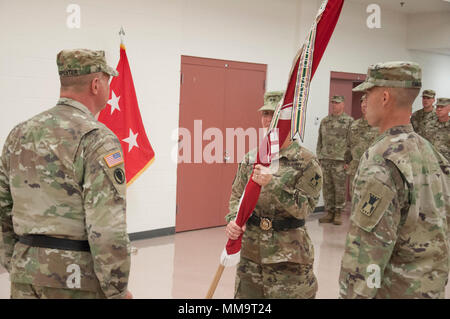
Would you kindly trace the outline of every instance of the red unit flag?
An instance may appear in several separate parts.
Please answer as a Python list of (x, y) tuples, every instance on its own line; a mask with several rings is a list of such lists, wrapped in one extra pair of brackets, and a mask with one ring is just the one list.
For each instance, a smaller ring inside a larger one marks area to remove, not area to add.
[[(105, 109), (99, 113), (98, 120), (103, 123), (115, 133), (121, 143), (125, 164), (125, 171), (127, 186), (134, 182), (139, 175), (153, 163), (155, 156), (154, 152), (146, 134), (139, 109), (134, 86), (125, 47), (122, 42), (120, 49), (120, 59), (116, 69), (120, 74), (113, 78), (110, 85), (110, 98)], [(120, 160), (112, 153), (110, 160), (113, 163)]]

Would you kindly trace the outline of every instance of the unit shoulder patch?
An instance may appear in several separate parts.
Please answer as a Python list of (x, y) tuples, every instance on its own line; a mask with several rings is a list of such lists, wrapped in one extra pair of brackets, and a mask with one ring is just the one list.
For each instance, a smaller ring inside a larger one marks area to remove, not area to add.
[(368, 192), (368, 195), (362, 205), (360, 212), (370, 217), (373, 213), (379, 203), (380, 203), (381, 197), (371, 192)]
[(124, 171), (120, 168), (116, 168), (114, 171), (114, 177), (117, 183), (122, 184), (125, 182), (125, 175)]
[[(376, 227), (379, 222), (384, 215), (395, 196), (395, 192), (381, 182), (374, 178), (371, 178), (368, 182), (358, 186), (358, 189), (355, 189), (355, 196), (359, 197), (359, 201), (352, 208), (351, 220), (364, 230), (369, 232)], [(358, 196), (358, 192), (361, 192), (361, 197)]]

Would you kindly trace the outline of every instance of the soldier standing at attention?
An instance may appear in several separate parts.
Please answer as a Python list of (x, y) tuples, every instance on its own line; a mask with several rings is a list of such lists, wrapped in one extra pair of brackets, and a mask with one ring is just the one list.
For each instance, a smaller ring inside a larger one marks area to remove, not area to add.
[(355, 177), (350, 229), (347, 236), (340, 274), (340, 298), (444, 298), (449, 272), (450, 182), (450, 166), (448, 161), (426, 140), (414, 132), (409, 121), (413, 103), (420, 91), (421, 83), (421, 70), (418, 64), (410, 62), (388, 62), (369, 66), (367, 80), (353, 91), (365, 91), (367, 95), (367, 118), (369, 125), (379, 128), (380, 135), (368, 150), (363, 155)]
[(322, 168), (324, 181), (323, 184), (323, 195), (325, 203), (326, 216), (319, 219), (319, 223), (332, 223), (336, 225), (341, 225), (341, 212), (344, 208), (346, 203), (346, 188), (345, 153), (347, 149), (347, 137), (349, 133), (353, 118), (344, 112), (344, 96), (333, 96), (331, 99), (332, 113), (323, 119), (320, 124), (318, 141), (316, 151), (317, 156), (320, 162)]
[(130, 267), (130, 247), (126, 223), (126, 188), (123, 157), (120, 143), (115, 135), (105, 126), (95, 119), (95, 115), (106, 106), (109, 95), (109, 78), (119, 73), (106, 64), (104, 51), (79, 50), (62, 50), (56, 57), (61, 83), (60, 98), (57, 105), (16, 126), (10, 133), (4, 145), (0, 167), (0, 261), (10, 274), (12, 298), (132, 298), (127, 289)]
[(345, 156), (345, 162), (350, 164), (348, 168), (347, 173), (349, 175), (349, 179), (351, 194), (353, 193), (353, 189), (352, 185), (356, 171), (358, 167), (360, 159), (363, 154), (369, 147), (372, 143), (378, 134), (378, 129), (370, 126), (367, 121), (366, 116), (367, 103), (365, 99), (366, 97), (364, 94), (361, 99), (361, 105), (362, 117), (354, 121), (351, 125), (347, 140), (347, 150)]
[(450, 123), (449, 119), (450, 105), (450, 98), (438, 98), (436, 105), (436, 112), (438, 119), (435, 123), (434, 129), (433, 127), (431, 136), (430, 141), (441, 154), (450, 162)]
[(437, 120), (437, 116), (434, 110), (433, 105), (435, 103), (435, 99), (436, 93), (432, 90), (424, 90), (422, 94), (422, 102), (423, 108), (413, 113), (410, 120), (413, 127), (414, 131), (426, 139), (430, 140), (431, 136), (430, 131), (427, 127), (433, 127)]
[[(237, 268), (235, 287), (235, 298), (314, 298), (317, 291), (317, 281), (313, 271), (314, 251), (312, 243), (305, 226), (305, 219), (314, 209), (319, 197), (322, 184), (322, 174), (320, 166), (314, 154), (287, 137), (280, 149), (278, 171), (272, 175), (269, 168), (259, 165), (255, 167), (253, 180), (262, 186), (260, 195), (254, 211), (244, 227), (239, 227), (235, 222), (240, 200), (252, 172), (257, 153), (256, 149), (249, 152), (240, 164), (233, 184), (227, 220), (226, 234), (229, 239), (236, 240), (244, 231), (240, 261)], [(283, 92), (268, 92), (265, 96), (265, 105), (261, 108), (263, 128), (268, 128), (278, 102), (283, 97)]]

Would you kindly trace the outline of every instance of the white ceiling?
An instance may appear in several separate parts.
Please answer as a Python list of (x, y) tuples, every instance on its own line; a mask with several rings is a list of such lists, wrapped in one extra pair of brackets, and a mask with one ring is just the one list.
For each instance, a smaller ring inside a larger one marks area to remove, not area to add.
[[(349, 0), (349, 1), (361, 3), (369, 5), (370, 4), (379, 4), (383, 11), (383, 8), (399, 12), (403, 12), (406, 14), (412, 14), (426, 12), (435, 12), (450, 11), (450, 1), (440, 0)], [(400, 4), (400, 2), (404, 2), (403, 8)]]

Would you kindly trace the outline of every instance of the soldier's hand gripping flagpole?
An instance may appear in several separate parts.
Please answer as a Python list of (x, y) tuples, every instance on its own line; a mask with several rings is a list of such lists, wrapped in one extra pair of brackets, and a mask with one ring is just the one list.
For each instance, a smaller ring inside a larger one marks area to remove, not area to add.
[[(255, 164), (269, 165), (277, 150), (273, 148), (274, 144), (282, 145), (291, 132), (292, 139), (304, 138), (306, 111), (310, 82), (321, 59), (339, 18), (344, 0), (324, 0), (304, 44), (294, 60), (285, 94), (276, 110), (269, 130), (258, 150), (257, 160)], [(207, 294), (206, 298), (212, 298), (221, 276), (225, 267), (235, 265), (239, 262), (242, 239), (242, 235), (236, 240), (229, 239), (222, 253), (219, 267)], [(251, 176), (242, 196), (235, 222), (240, 227), (246, 224), (257, 203), (261, 189), (260, 185), (254, 182)]]

